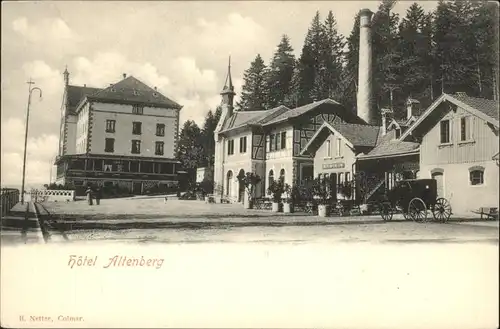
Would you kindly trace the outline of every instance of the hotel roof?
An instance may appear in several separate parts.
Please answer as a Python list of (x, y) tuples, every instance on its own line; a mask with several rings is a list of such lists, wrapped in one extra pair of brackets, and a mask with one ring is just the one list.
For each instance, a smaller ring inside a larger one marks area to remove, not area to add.
[(139, 80), (132, 76), (130, 76), (106, 88), (96, 88), (68, 85), (67, 93), (68, 97), (68, 103), (70, 111), (75, 112), (84, 99), (108, 102), (118, 102), (123, 101), (133, 103), (143, 103), (160, 107), (177, 109), (181, 110), (182, 106), (162, 94), (158, 91), (148, 86)]

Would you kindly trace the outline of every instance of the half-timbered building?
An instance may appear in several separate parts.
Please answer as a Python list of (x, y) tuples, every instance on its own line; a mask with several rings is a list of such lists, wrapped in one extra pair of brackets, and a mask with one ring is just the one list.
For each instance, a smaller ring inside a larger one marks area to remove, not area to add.
[(243, 187), (237, 180), (238, 175), (250, 171), (259, 175), (263, 179), (256, 189), (256, 197), (266, 195), (266, 190), (274, 180), (280, 179), (292, 186), (298, 182), (313, 177), (313, 157), (308, 154), (302, 154), (302, 150), (324, 122), (361, 124), (365, 123), (358, 116), (334, 100), (326, 99), (292, 109), (282, 106), (263, 111), (235, 111), (233, 105), (234, 89), (229, 68), (224, 88), (222, 92), (222, 114), (215, 132), (216, 147), (214, 180), (219, 194), (223, 195), (233, 202), (241, 201), (244, 193)]
[(182, 106), (163, 95), (156, 88), (151, 88), (132, 76), (124, 75), (122, 80), (105, 88), (91, 88), (86, 86), (77, 86), (69, 84), (69, 71), (64, 71), (64, 96), (61, 120), (59, 153), (56, 159), (57, 173), (56, 183), (77, 187), (89, 184), (100, 186), (115, 185), (139, 195), (149, 188), (160, 184), (171, 185), (177, 183), (177, 170), (180, 163), (174, 159), (178, 136), (179, 114)]

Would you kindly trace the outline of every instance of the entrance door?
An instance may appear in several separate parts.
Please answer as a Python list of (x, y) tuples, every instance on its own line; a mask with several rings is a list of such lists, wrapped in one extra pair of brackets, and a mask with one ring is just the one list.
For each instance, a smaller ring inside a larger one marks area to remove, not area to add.
[(338, 178), (337, 173), (331, 173), (329, 179), (330, 186), (331, 190), (331, 195), (332, 199), (336, 201), (337, 199), (337, 188)]
[[(239, 181), (238, 182), (238, 202), (243, 203), (244, 201), (245, 187), (243, 183)], [(241, 169), (238, 175), (238, 177), (244, 176), (245, 174), (244, 170), (242, 169)]]
[(436, 173), (432, 173), (432, 178), (436, 180), (437, 182), (437, 196), (440, 197), (444, 197), (444, 176), (442, 172), (434, 172)]
[(306, 165), (302, 167), (301, 178), (302, 181), (309, 180), (313, 179), (314, 175), (314, 167), (310, 165)]
[(142, 192), (142, 183), (138, 182), (139, 183), (134, 182), (133, 185), (133, 194), (138, 195), (140, 195)]

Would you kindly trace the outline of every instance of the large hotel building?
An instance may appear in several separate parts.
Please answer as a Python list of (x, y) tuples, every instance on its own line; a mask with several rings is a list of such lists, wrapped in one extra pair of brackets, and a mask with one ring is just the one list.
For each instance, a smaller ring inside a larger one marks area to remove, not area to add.
[(95, 88), (71, 85), (67, 68), (64, 73), (64, 100), (61, 118), (59, 151), (56, 159), (57, 173), (56, 183), (71, 186), (75, 188), (91, 184), (95, 186), (113, 186), (128, 189), (131, 193), (140, 194), (154, 186), (177, 184), (177, 174), (179, 163), (174, 157), (178, 139), (179, 115), (182, 106), (160, 93), (156, 87), (151, 88), (132, 76), (123, 75), (122, 80), (105, 88)]

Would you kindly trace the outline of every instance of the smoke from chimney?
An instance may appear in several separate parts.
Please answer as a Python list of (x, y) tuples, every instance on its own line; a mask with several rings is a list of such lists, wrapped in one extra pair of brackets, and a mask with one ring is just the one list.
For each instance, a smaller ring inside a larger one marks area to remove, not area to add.
[(359, 52), (359, 69), (358, 82), (357, 105), (357, 115), (367, 123), (373, 125), (377, 125), (377, 117), (374, 109), (372, 97), (372, 55), (371, 24), (371, 18), (373, 14), (369, 9), (362, 9), (359, 14), (360, 15)]

